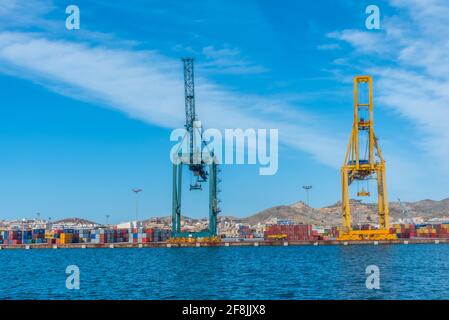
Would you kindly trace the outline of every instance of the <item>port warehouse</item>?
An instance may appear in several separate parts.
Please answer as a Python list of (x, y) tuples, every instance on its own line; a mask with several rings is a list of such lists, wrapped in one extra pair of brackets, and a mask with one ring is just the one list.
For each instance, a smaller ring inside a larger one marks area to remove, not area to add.
[[(74, 229), (76, 228), (48, 229), (41, 228), (23, 230), (19, 229), (5, 230), (0, 231), (0, 245), (7, 246), (18, 246), (34, 244), (39, 245), (65, 245), (88, 244), (94, 245), (117, 244), (132, 244), (169, 243), (171, 236), (170, 230), (155, 228), (130, 228), (126, 229), (114, 228)], [(318, 242), (335, 241), (341, 231), (341, 227), (332, 227), (328, 228), (306, 224), (285, 223), (279, 224), (267, 225), (262, 235), (258, 234), (256, 230), (248, 226), (239, 226), (238, 231), (238, 236), (234, 238), (226, 238), (222, 235), (223, 242), (252, 242), (257, 241), (263, 244), (264, 242), (272, 244), (278, 242), (287, 241), (291, 242), (300, 241)], [(393, 224), (390, 228), (390, 232), (396, 234), (398, 239), (418, 240), (423, 239), (449, 239), (449, 222), (439, 224)], [(354, 226), (354, 230), (369, 230), (374, 228), (370, 225)]]

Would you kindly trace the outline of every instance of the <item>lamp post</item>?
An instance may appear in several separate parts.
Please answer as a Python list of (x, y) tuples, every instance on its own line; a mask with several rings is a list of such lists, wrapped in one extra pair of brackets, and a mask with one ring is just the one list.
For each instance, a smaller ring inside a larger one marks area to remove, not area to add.
[(22, 220), (22, 246), (24, 243), (24, 231), (25, 221), (26, 221), (24, 217)]
[(306, 196), (307, 206), (309, 206), (309, 192), (312, 188), (312, 186), (310, 185), (305, 185), (301, 187), (306, 191)]
[(109, 219), (110, 215), (108, 214), (106, 214), (106, 225), (109, 225)]
[(136, 218), (136, 223), (137, 225), (138, 217), (138, 196), (139, 194), (142, 190), (143, 189), (135, 188), (131, 190), (135, 193), (136, 197), (136, 200), (135, 198), (136, 204), (135, 204), (136, 206), (135, 210)]

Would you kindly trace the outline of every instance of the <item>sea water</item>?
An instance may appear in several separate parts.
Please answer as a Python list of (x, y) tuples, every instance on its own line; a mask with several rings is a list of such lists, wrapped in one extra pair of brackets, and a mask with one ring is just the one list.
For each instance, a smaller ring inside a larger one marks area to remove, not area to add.
[[(87, 249), (60, 249), (0, 250), (2, 275), (0, 279), (0, 299), (449, 299), (449, 245), (397, 245), (315, 246), (177, 248)], [(366, 282), (372, 274), (367, 272), (368, 266), (378, 266), (379, 289), (368, 289)], [(74, 266), (79, 272), (79, 290), (66, 285), (67, 278), (74, 275), (66, 272), (68, 266)]]

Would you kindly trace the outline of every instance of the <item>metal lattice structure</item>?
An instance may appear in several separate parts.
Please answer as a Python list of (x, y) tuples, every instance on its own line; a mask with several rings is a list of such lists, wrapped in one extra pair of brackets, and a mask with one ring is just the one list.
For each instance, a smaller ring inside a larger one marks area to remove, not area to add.
[[(185, 127), (190, 136), (193, 137), (193, 127), (196, 120), (195, 103), (194, 76), (194, 62), (192, 58), (183, 58), (184, 74), (185, 108), (185, 118), (186, 120)], [(193, 151), (194, 143), (193, 139), (190, 139), (190, 147), (191, 151), (190, 156), (190, 163), (193, 163)]]
[[(220, 181), (218, 177), (219, 169), (213, 153), (209, 151), (206, 155), (201, 151), (205, 147), (207, 151), (207, 146), (203, 140), (201, 124), (197, 117), (195, 107), (194, 61), (191, 57), (183, 59), (184, 72), (185, 100), (186, 134), (183, 139), (188, 139), (189, 151), (183, 154), (180, 150), (177, 154), (177, 158), (173, 166), (172, 231), (173, 238), (199, 238), (216, 237), (217, 233), (217, 216), (220, 211), (218, 195), (219, 192), (218, 185)], [(190, 233), (182, 232), (181, 227), (181, 220), (182, 214), (181, 203), (183, 172), (183, 167), (187, 167), (195, 179), (195, 183), (190, 185), (190, 191), (195, 190), (202, 190), (202, 183), (209, 182), (209, 230), (204, 232)], [(196, 148), (200, 146), (199, 150)]]

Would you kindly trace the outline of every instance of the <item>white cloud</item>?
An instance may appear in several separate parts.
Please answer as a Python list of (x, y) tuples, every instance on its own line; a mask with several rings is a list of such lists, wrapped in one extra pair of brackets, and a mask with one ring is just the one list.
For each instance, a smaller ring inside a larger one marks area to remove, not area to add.
[[(355, 30), (345, 30), (332, 33), (331, 37), (347, 42), (361, 54), (356, 63), (363, 61), (370, 61), (370, 57), (382, 63), (376, 67), (362, 62), (361, 67), (367, 68), (375, 76), (375, 81), (377, 101), (395, 111), (401, 116), (407, 119), (412, 126), (416, 126), (420, 136), (417, 143), (420, 149), (425, 151), (429, 156), (437, 158), (440, 163), (447, 163), (449, 159), (449, 93), (449, 39), (446, 35), (449, 31), (449, 2), (436, 0), (426, 1), (391, 0), (390, 4), (399, 10), (399, 16), (384, 17), (383, 32), (375, 32)], [(449, 166), (443, 164), (438, 171), (449, 174)]]
[(317, 46), (318, 49), (321, 50), (336, 50), (341, 48), (339, 44), (335, 43), (330, 43), (332, 44), (322, 44)]
[(43, 16), (54, 9), (52, 2), (48, 0), (2, 0), (0, 4), (0, 28), (7, 28), (11, 29), (16, 27), (21, 28), (31, 27), (38, 28), (44, 28), (54, 24), (53, 22), (44, 19)]
[[(123, 50), (66, 41), (49, 40), (40, 34), (2, 32), (0, 36), (0, 66), (9, 73), (31, 79), (55, 91), (79, 99), (97, 102), (125, 113), (132, 117), (155, 125), (167, 127), (181, 127), (184, 122), (184, 109), (182, 69), (181, 61), (167, 58), (154, 51)], [(337, 167), (342, 157), (340, 145), (341, 140), (334, 136), (310, 125), (307, 119), (314, 116), (299, 111), (294, 107), (283, 101), (268, 97), (245, 95), (229, 91), (196, 74), (197, 98), (200, 117), (208, 127), (221, 128), (279, 128), (280, 142), (305, 151), (324, 164)]]
[[(32, 80), (56, 92), (73, 98), (96, 103), (121, 111), (134, 118), (156, 125), (170, 128), (179, 127), (184, 123), (184, 107), (182, 70), (181, 61), (165, 57), (155, 51), (140, 51), (135, 48), (135, 43), (118, 39), (112, 34), (93, 33), (83, 29), (68, 40), (55, 40), (64, 36), (64, 28), (57, 21), (45, 19), (45, 15), (54, 9), (53, 2), (49, 0), (30, 0), (25, 2), (17, 0), (4, 0), (0, 14), (3, 20), (0, 24), (0, 71)], [(324, 164), (337, 168), (342, 158), (340, 143), (346, 141), (324, 131), (322, 127), (314, 127), (311, 119), (319, 117), (300, 110), (284, 97), (279, 98), (244, 94), (228, 90), (208, 80), (199, 73), (251, 74), (267, 72), (265, 67), (255, 64), (241, 54), (239, 49), (229, 46), (220, 47), (206, 46), (201, 53), (206, 60), (198, 65), (199, 69), (196, 75), (196, 90), (200, 117), (207, 127), (224, 128), (279, 128), (280, 142), (305, 152)], [(26, 32), (30, 27), (42, 33)], [(1, 31), (2, 29), (15, 31)]]
[(250, 61), (246, 59), (241, 57), (241, 53), (239, 49), (231, 47), (226, 47), (217, 49), (213, 46), (208, 46), (203, 48), (202, 52), (206, 60), (206, 62), (202, 64), (202, 67), (211, 70), (218, 73), (229, 74), (252, 74), (263, 73), (268, 71), (265, 67), (251, 63)]
[(368, 32), (364, 31), (355, 30), (349, 29), (351, 30), (345, 30), (338, 32), (332, 32), (327, 35), (329, 38), (341, 40), (345, 41), (349, 43), (353, 46), (361, 53), (366, 53), (383, 54), (388, 52), (392, 49), (383, 40), (385, 35), (381, 33)]

